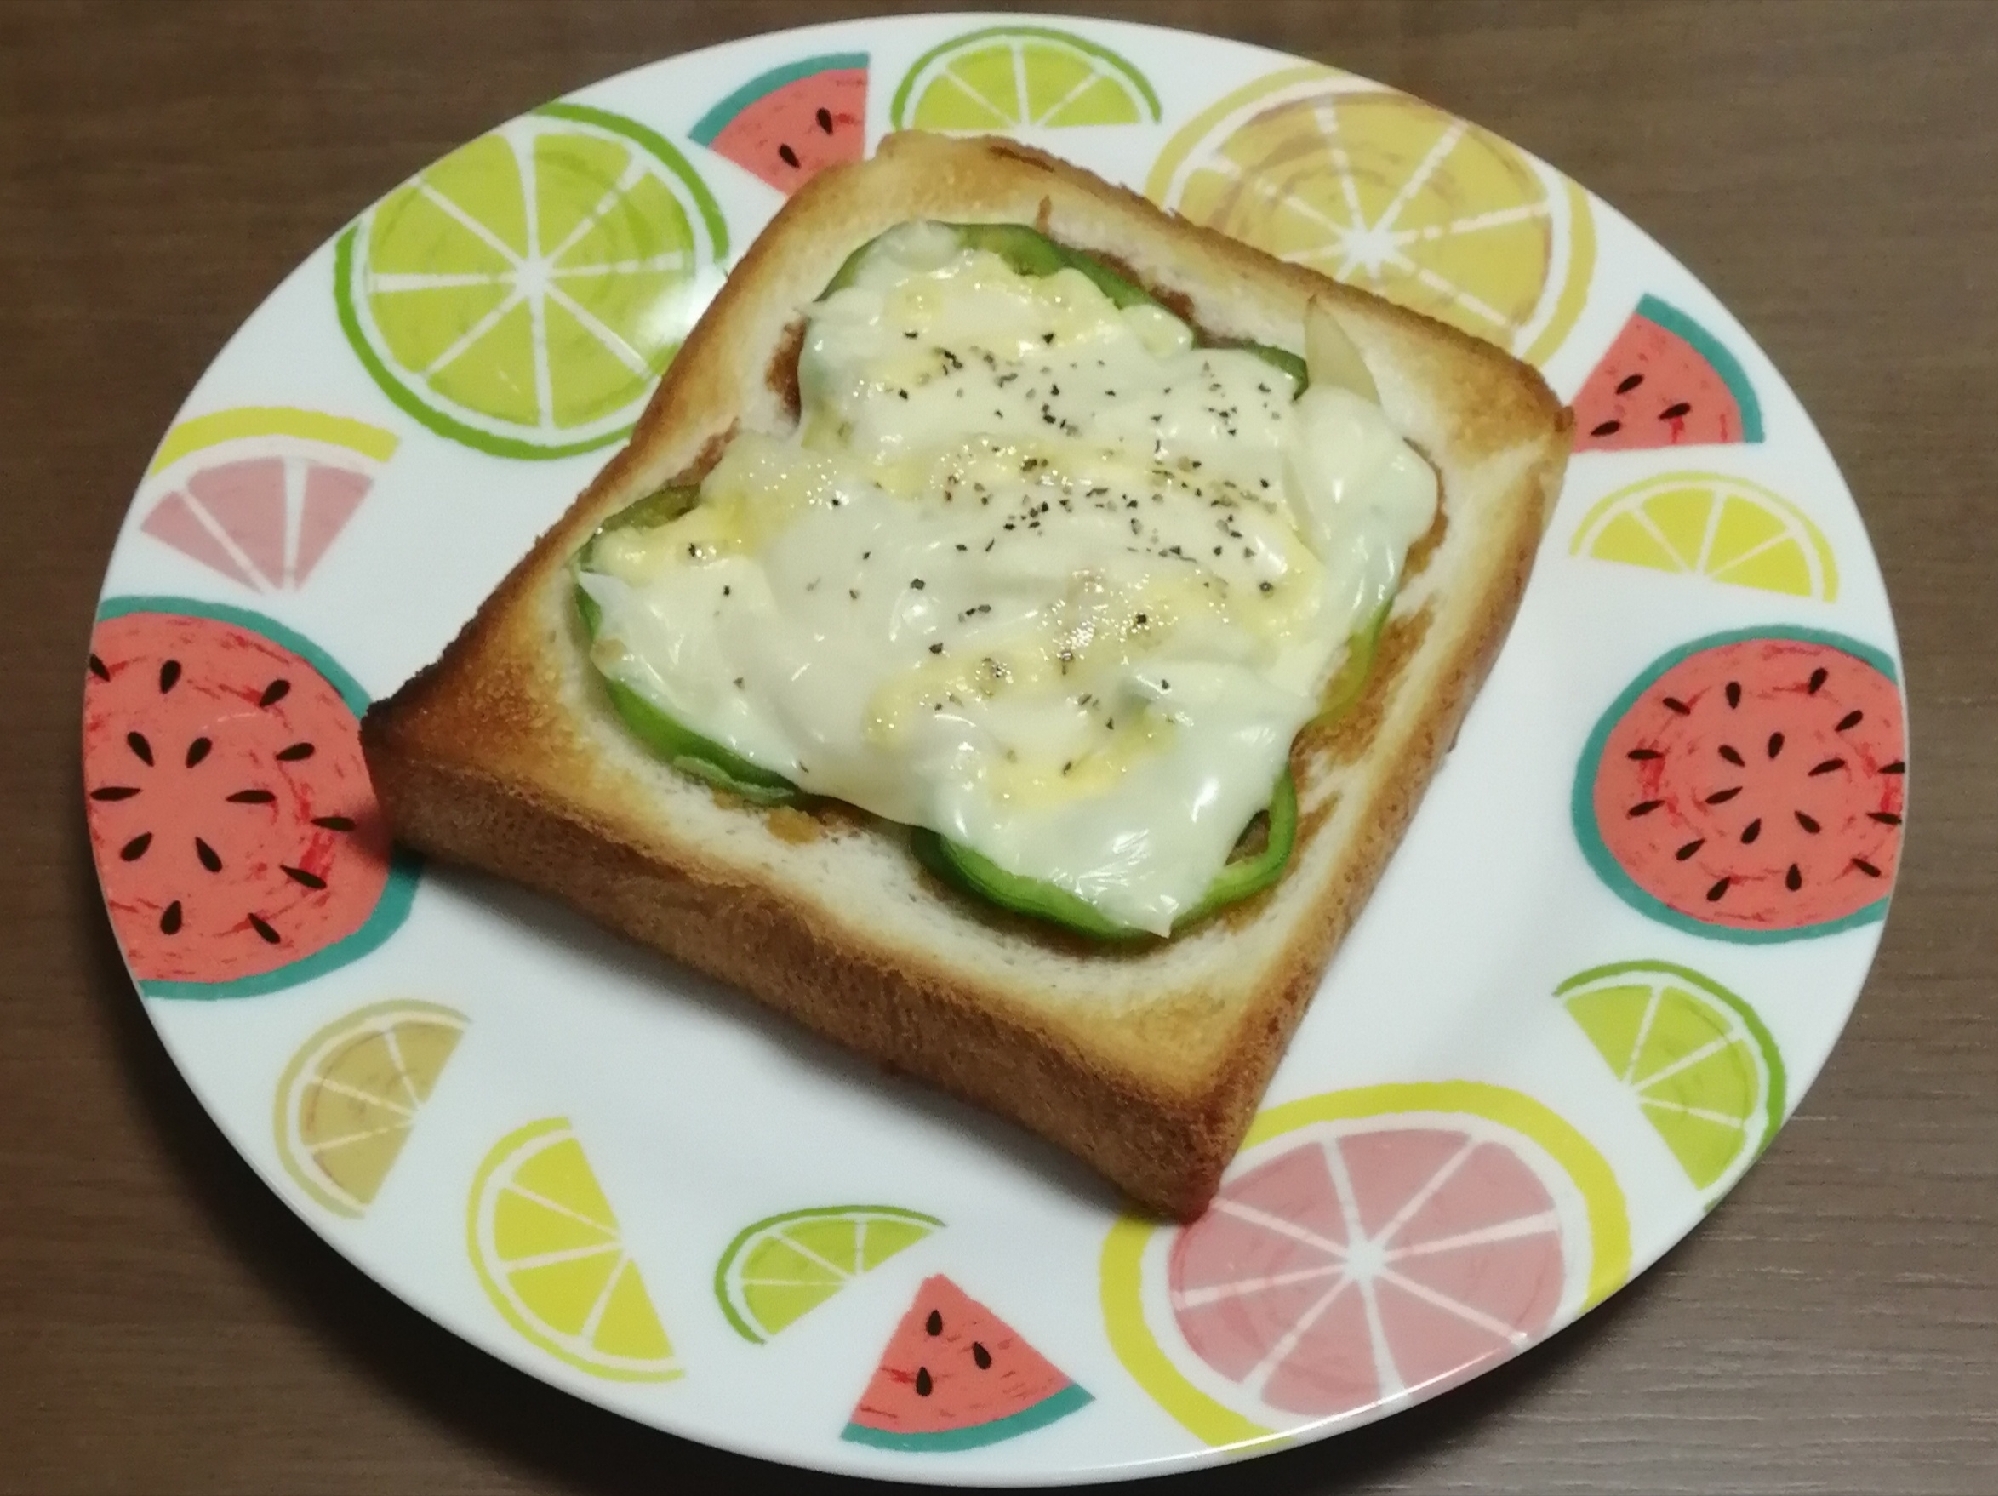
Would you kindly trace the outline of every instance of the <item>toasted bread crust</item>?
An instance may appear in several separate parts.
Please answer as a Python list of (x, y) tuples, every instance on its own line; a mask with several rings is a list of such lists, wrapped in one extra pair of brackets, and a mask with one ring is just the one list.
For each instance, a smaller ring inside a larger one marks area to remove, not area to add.
[[(1378, 878), (1510, 626), (1565, 465), (1569, 419), (1535, 373), (1485, 343), (1179, 220), (1066, 164), (1012, 143), (892, 136), (874, 161), (826, 172), (792, 200), (751, 248), (673, 363), (628, 445), (499, 587), (441, 658), (366, 715), (362, 740), (377, 791), (399, 838), (423, 851), (512, 878), (747, 992), (848, 1048), (1003, 1114), (1081, 1157), (1151, 1211), (1190, 1217), (1209, 1201), (1332, 954)], [(1168, 943), (1110, 951), (984, 907), (920, 873), (899, 830), (851, 812), (813, 822), (730, 803), (647, 758), (615, 721), (585, 661), (566, 563), (605, 515), (670, 480), (701, 471), (734, 428), (788, 429), (786, 391), (769, 375), (803, 310), (853, 247), (912, 217), (1035, 223), (1063, 243), (1113, 256), (1153, 289), (1181, 299), (1209, 333), (1296, 346), (1307, 301), (1328, 300), (1376, 371), (1390, 415), (1437, 460), (1448, 521), (1423, 573), (1406, 584), (1353, 732), (1306, 731), (1292, 751), (1304, 809), (1299, 846), (1277, 888)]]

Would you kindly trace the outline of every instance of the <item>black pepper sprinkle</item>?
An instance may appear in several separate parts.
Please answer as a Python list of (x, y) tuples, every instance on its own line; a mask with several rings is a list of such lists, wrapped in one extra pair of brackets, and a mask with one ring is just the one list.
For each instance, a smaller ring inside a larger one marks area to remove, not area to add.
[(913, 578), (909, 584), (912, 589), (920, 591), (925, 589), (926, 584), (923, 578)]
[(722, 594), (725, 598), (731, 595), (731, 587), (725, 584), (722, 590)]
[(1271, 581), (1265, 580), (1259, 583), (1259, 590), (1264, 593), (1268, 593), (1272, 591), (1274, 585)]
[(929, 652), (934, 655), (940, 655), (943, 651), (944, 645), (940, 642), (935, 642), (928, 646)]

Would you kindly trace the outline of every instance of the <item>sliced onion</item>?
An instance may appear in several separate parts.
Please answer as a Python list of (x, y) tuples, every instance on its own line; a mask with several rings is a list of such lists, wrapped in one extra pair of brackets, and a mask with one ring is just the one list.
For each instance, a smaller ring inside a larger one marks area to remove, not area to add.
[(1378, 389), (1358, 348), (1336, 317), (1322, 300), (1314, 299), (1307, 304), (1304, 321), (1306, 363), (1311, 385), (1344, 388), (1376, 405), (1381, 404)]

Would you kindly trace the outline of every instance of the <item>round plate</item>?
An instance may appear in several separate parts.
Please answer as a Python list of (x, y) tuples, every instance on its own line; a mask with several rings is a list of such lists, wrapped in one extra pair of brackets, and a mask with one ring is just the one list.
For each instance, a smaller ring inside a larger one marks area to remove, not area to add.
[[(561, 1389), (675, 1434), (805, 1467), (963, 1484), (1053, 1483), (1182, 1469), (1342, 1431), (1458, 1383), (1573, 1321), (1686, 1234), (1765, 1146), (1821, 1066), (1863, 983), (1895, 870), (1906, 762), (1891, 615), (1861, 521), (1831, 457), (1783, 379), (1704, 287), (1615, 211), (1505, 141), (1364, 79), (1220, 39), (1089, 20), (942, 16), (849, 23), (746, 40), (639, 69), (499, 127), (388, 194), (286, 279), (199, 380), (140, 487), (108, 570), (85, 698), (86, 800), (106, 902), (149, 1015), (202, 1104), (271, 1187), (364, 1272), (455, 1333)], [(1010, 1127), (854, 1062), (725, 991), (506, 886), (389, 854), (355, 745), (356, 713), (428, 662), (607, 458), (724, 272), (801, 180), (903, 125), (1012, 132), (1198, 219), (1491, 338), (1532, 360), (1577, 412), (1576, 451), (1520, 616), (1456, 746), (1299, 1031), (1214, 1209), (1185, 1229), (1124, 1217), (1105, 1185)]]

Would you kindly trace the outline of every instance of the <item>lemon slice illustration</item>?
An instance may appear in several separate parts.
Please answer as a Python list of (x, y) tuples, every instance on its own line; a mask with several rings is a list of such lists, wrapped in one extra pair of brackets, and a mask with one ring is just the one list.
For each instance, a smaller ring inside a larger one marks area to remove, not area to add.
[(290, 1061), (276, 1088), (274, 1126), (281, 1161), (290, 1176), (318, 1202), (339, 1214), (359, 1217), (376, 1198), (468, 1022), (457, 1010), (429, 1002), (398, 1000), (372, 1005), (342, 1016), (306, 1040)]
[(1543, 363), (1567, 336), (1585, 301), (1594, 262), (1593, 223), (1585, 194), (1498, 137), (1404, 94), (1372, 87), (1334, 70), (1310, 66), (1273, 73), (1221, 99), (1177, 133), (1153, 166), (1145, 191), (1160, 204), (1278, 256), (1371, 291), (1494, 342), (1530, 361)]
[(1831, 547), (1822, 532), (1798, 506), (1753, 482), (1713, 472), (1672, 472), (1633, 483), (1598, 502), (1579, 524), (1570, 550), (1576, 555), (1673, 572), (1698, 574), (1725, 583), (1827, 601), (1837, 596), (1837, 570)]
[(468, 1224), (471, 1259), (487, 1295), (508, 1323), (529, 1341), (572, 1366), (595, 1376), (624, 1381), (667, 1381), (683, 1373), (583, 1149), (566, 1118), (548, 1118), (520, 1128), (496, 1143), (477, 1173), (471, 1193)]

